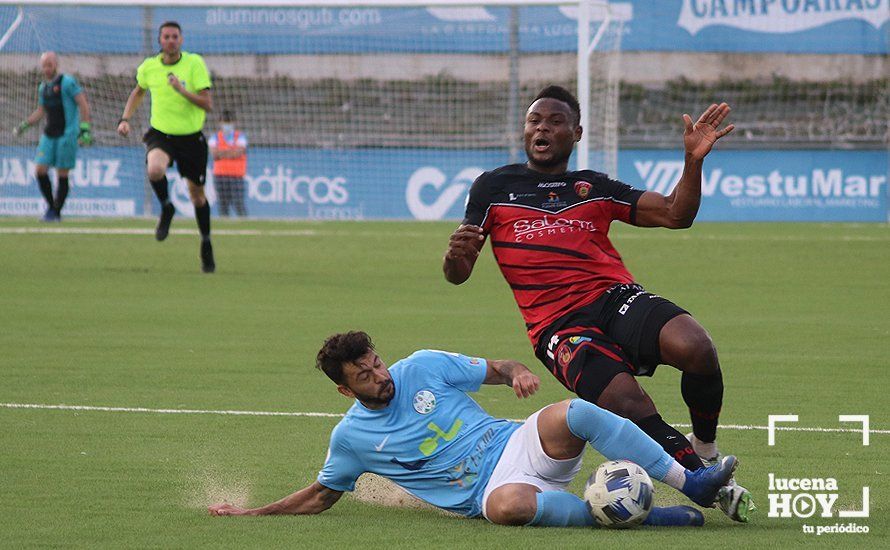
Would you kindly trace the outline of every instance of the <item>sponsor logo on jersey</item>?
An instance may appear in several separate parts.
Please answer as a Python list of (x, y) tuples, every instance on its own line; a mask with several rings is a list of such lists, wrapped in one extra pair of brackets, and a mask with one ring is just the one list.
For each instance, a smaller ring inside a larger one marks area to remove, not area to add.
[(566, 182), (560, 182), (542, 182), (537, 185), (538, 188), (546, 189), (555, 188), (561, 188), (567, 186)]
[(548, 197), (546, 201), (542, 204), (542, 207), (552, 209), (561, 208), (567, 205), (567, 202), (563, 200), (560, 200), (559, 196), (556, 192), (552, 191), (548, 193)]

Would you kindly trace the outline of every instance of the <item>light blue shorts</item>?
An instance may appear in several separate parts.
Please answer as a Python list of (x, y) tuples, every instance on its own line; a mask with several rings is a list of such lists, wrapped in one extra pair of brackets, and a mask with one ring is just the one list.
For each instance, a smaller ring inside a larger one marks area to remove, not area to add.
[(75, 166), (78, 148), (77, 133), (70, 133), (54, 138), (42, 134), (40, 138), (35, 159), (35, 164), (52, 166), (62, 169), (71, 169)]

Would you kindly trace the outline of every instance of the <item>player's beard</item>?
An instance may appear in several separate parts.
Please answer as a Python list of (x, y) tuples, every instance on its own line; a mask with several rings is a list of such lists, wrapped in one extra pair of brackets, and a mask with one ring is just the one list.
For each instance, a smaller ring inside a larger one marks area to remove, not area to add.
[(362, 394), (356, 392), (352, 390), (356, 398), (364, 405), (379, 406), (387, 406), (394, 396), (394, 385), (391, 380), (379, 390), (376, 395)]

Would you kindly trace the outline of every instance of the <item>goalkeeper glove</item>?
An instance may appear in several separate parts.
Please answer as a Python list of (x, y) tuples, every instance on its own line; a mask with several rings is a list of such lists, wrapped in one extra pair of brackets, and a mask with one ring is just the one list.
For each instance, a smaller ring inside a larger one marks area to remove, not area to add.
[(78, 143), (85, 147), (92, 145), (93, 141), (91, 130), (91, 126), (89, 122), (80, 122), (80, 130), (78, 136)]
[(27, 121), (23, 121), (20, 125), (13, 130), (13, 134), (16, 136), (20, 135), (29, 129), (32, 126)]

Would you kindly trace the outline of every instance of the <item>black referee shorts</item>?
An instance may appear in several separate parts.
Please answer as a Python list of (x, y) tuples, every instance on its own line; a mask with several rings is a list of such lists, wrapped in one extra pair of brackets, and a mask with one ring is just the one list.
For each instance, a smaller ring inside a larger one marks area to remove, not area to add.
[(208, 159), (208, 148), (205, 137), (201, 132), (185, 135), (170, 135), (162, 133), (154, 128), (150, 128), (143, 137), (147, 152), (156, 149), (162, 149), (170, 158), (170, 167), (175, 162), (180, 175), (199, 186), (203, 186), (205, 182)]
[(617, 374), (624, 372), (636, 376), (651, 376), (660, 363), (659, 338), (661, 330), (668, 321), (688, 312), (666, 299), (645, 291), (639, 284), (617, 284), (593, 303), (570, 313), (560, 319), (543, 334), (536, 352), (537, 357), (566, 388), (587, 400), (595, 403), (604, 389)]

